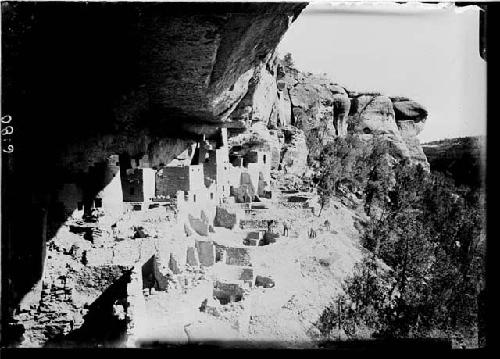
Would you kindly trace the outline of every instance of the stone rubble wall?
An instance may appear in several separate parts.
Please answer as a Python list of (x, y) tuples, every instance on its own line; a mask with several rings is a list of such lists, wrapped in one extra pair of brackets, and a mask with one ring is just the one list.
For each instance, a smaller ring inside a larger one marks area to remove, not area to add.
[(21, 324), (24, 329), (24, 339), (20, 346), (36, 346), (53, 340), (57, 340), (81, 327), (84, 323), (90, 304), (98, 298), (103, 291), (123, 275), (128, 268), (114, 265), (89, 268), (85, 266), (78, 271), (72, 270), (68, 272), (58, 269), (47, 268), (41, 285), (41, 291), (37, 303), (33, 303), (29, 308), (21, 307), (14, 317), (15, 322)]
[(144, 330), (145, 325), (144, 320), (146, 317), (146, 309), (145, 300), (143, 294), (143, 289), (142, 272), (140, 267), (134, 267), (131, 272), (130, 281), (127, 286), (127, 306), (126, 310), (127, 330), (127, 341), (126, 343), (127, 347), (135, 347), (136, 345), (135, 340)]
[(215, 262), (216, 257), (215, 248), (213, 241), (209, 240), (196, 240), (196, 248), (198, 252), (198, 256), (200, 263), (200, 265), (205, 266), (212, 266)]
[[(359, 93), (345, 89), (325, 76), (305, 73), (293, 68), (288, 67), (279, 61), (276, 79), (277, 87), (276, 108), (279, 109), (278, 116), (282, 128), (287, 126), (290, 112), (290, 123), (303, 132), (304, 138), (294, 139), (295, 144), (282, 151), (282, 164), (289, 168), (291, 172), (300, 176), (305, 173), (305, 161), (299, 154), (300, 149), (306, 148), (319, 138), (325, 143), (337, 136), (345, 136), (349, 133), (357, 134), (384, 135), (392, 144), (398, 157), (408, 158), (413, 163), (418, 163), (428, 168), (428, 164), (417, 137), (423, 128), (427, 117), (427, 111), (423, 106), (408, 98), (383, 96), (379, 93)], [(301, 162), (295, 170), (291, 164), (297, 161)], [(259, 104), (253, 104), (257, 109)], [(276, 127), (273, 123), (272, 128)]]
[(213, 222), (215, 227), (224, 227), (229, 229), (233, 229), (238, 227), (240, 219), (244, 216), (243, 210), (234, 208), (235, 206), (220, 205), (216, 207), (216, 214)]

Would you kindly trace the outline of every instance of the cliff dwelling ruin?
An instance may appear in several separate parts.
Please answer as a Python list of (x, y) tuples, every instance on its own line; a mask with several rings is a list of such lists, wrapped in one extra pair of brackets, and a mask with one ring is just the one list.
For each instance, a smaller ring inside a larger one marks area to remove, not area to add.
[[(2, 274), (2, 339), (10, 346), (97, 346), (142, 347), (157, 342), (190, 343), (208, 340), (276, 340), (305, 341), (318, 309), (304, 304), (315, 300), (320, 308), (326, 305), (347, 270), (362, 256), (354, 242), (353, 211), (338, 202), (331, 231), (321, 224), (317, 191), (301, 182), (311, 171), (307, 163), (309, 138), (321, 128), (326, 139), (358, 132), (362, 137), (378, 132), (389, 137), (397, 153), (428, 166), (416, 137), (428, 113), (412, 100), (349, 91), (330, 80), (287, 68), (274, 52), (282, 36), (307, 4), (303, 3), (210, 3), (196, 4), (157, 3), (2, 3), (3, 62), (2, 111), (11, 115), (16, 121), (16, 151), (3, 159), (2, 216)], [(336, 251), (349, 250), (349, 260), (339, 260)], [(319, 233), (316, 241), (306, 237), (311, 228)]]

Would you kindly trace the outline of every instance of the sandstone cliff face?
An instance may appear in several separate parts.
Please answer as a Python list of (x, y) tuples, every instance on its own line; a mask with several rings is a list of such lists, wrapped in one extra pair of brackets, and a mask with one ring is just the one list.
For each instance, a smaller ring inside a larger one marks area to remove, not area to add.
[[(32, 94), (24, 94), (25, 99), (41, 105), (38, 114), (50, 115), (52, 121), (67, 116), (74, 119), (77, 108), (100, 119), (88, 118), (92, 124), (103, 125), (131, 123), (143, 128), (155, 124), (157, 129), (165, 124), (190, 129), (185, 123), (199, 124), (224, 121), (247, 92), (249, 81), (259, 66), (268, 60), (289, 25), (305, 7), (305, 3), (271, 4), (246, 3), (218, 4), (151, 4), (103, 4), (99, 5), (85, 4), (46, 5), (38, 7), (25, 4), (9, 4), (3, 8), (5, 15), (5, 42), (9, 55), (5, 58), (7, 71), (6, 88), (14, 95), (17, 81), (33, 89)], [(144, 115), (151, 117), (148, 126), (144, 126)], [(63, 103), (62, 99), (69, 100), (71, 107)], [(88, 88), (92, 88), (95, 94), (86, 93)], [(112, 17), (114, 26), (108, 25)], [(77, 73), (73, 78), (67, 74)]]
[(172, 117), (188, 118), (189, 122), (218, 122), (226, 120), (234, 108), (247, 92), (250, 80), (258, 65), (268, 59), (289, 24), (289, 17), (295, 17), (304, 5), (290, 4), (274, 4), (270, 6), (246, 5), (240, 4), (221, 8), (210, 14), (177, 14), (173, 17), (169, 8), (158, 6), (141, 18), (140, 26), (145, 40), (141, 52), (144, 81), (151, 105)]
[(282, 152), (282, 160), (281, 160), (283, 171), (286, 173), (301, 176), (305, 174), (308, 168), (307, 165), (308, 149), (304, 132), (295, 128), (290, 128), (284, 132), (285, 142)]
[(423, 106), (409, 99), (402, 97), (391, 98), (377, 93), (359, 93), (348, 90), (322, 75), (306, 74), (293, 68), (287, 67), (280, 63), (278, 67), (278, 74), (281, 74), (277, 87), (285, 94), (290, 103), (291, 123), (299, 129), (303, 130), (309, 147), (319, 138), (323, 143), (337, 136), (344, 136), (348, 133), (370, 135), (381, 135), (389, 141), (396, 156), (409, 159), (413, 163), (419, 163), (428, 169), (428, 163), (416, 136), (422, 131), (427, 115), (427, 111)]
[(423, 128), (427, 115), (426, 109), (416, 102), (404, 97), (390, 97), (377, 93), (359, 93), (347, 90), (324, 75), (307, 74), (285, 65), (273, 55), (255, 69), (252, 76), (249, 80), (246, 94), (230, 114), (232, 136), (230, 144), (246, 151), (259, 149), (272, 152), (272, 168), (281, 169), (299, 177), (307, 172), (307, 163), (309, 151), (315, 152), (318, 141), (324, 144), (337, 136), (345, 136), (349, 133), (361, 135), (365, 139), (380, 135), (387, 140), (393, 156), (407, 159), (414, 163), (419, 163), (428, 169), (429, 165), (420, 145), (417, 136)]

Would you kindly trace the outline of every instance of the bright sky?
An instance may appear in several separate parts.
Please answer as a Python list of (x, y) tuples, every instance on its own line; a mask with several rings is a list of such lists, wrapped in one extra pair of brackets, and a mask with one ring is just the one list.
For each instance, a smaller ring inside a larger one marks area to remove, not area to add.
[(378, 6), (372, 5), (356, 6), (352, 4), (322, 5), (309, 5), (291, 26), (278, 47), (279, 54), (290, 52), (297, 68), (306, 72), (326, 73), (336, 82), (352, 90), (362, 90), (376, 91), (389, 95), (397, 95), (410, 97), (425, 106), (429, 112), (427, 123), (419, 138), (423, 142), (445, 138), (481, 135), (486, 135), (486, 63), (479, 55), (479, 7), (471, 6), (456, 10), (450, 7), (416, 8), (415, 4), (401, 5), (386, 3)]

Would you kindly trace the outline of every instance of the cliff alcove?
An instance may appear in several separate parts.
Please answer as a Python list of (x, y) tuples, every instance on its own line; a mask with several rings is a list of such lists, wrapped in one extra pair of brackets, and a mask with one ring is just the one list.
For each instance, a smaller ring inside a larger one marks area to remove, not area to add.
[[(110, 155), (126, 154), (133, 158), (149, 157), (153, 166), (168, 162), (187, 149), (195, 134), (206, 133), (208, 137), (225, 121), (246, 92), (249, 79), (257, 66), (269, 59), (291, 20), (297, 17), (306, 3), (243, 4), (109, 3), (2, 3), (2, 113), (13, 117), (15, 151), (11, 154), (3, 153), (2, 190), (2, 243), (3, 287), (8, 296), (2, 296), (3, 329), (12, 311), (40, 279), (44, 268), (45, 246), (67, 217), (54, 195), (64, 183), (77, 182), (82, 184), (87, 202), (113, 180), (99, 164), (105, 162)], [(66, 213), (79, 209), (80, 204), (75, 201)]]
[[(352, 133), (368, 139), (379, 134), (393, 144), (393, 155), (429, 166), (416, 136), (426, 122), (427, 110), (408, 98), (392, 98), (376, 93), (355, 93), (324, 77), (303, 72), (285, 65), (274, 52), (281, 38), (306, 3), (228, 3), (222, 4), (138, 3), (2, 3), (3, 54), (2, 111), (13, 118), (15, 151), (3, 154), (2, 189), (2, 286), (9, 295), (2, 297), (3, 339), (14, 333), (13, 321), (24, 325), (24, 346), (35, 346), (60, 340), (104, 343), (115, 342), (155, 342), (158, 335), (183, 342), (205, 334), (201, 328), (221, 325), (220, 334), (250, 338), (308, 338), (304, 327), (310, 324), (339, 288), (343, 278), (362, 255), (354, 242), (358, 233), (352, 225), (353, 211), (339, 202), (330, 211), (336, 230), (325, 229), (325, 216), (318, 215), (317, 193), (305, 181), (314, 169), (309, 156), (315, 139), (326, 141)], [(91, 337), (101, 315), (111, 320), (112, 326)], [(266, 301), (250, 316), (253, 301)], [(225, 312), (208, 299), (221, 299)], [(314, 240), (304, 239), (314, 227)], [(347, 253), (343, 259), (336, 252)]]

